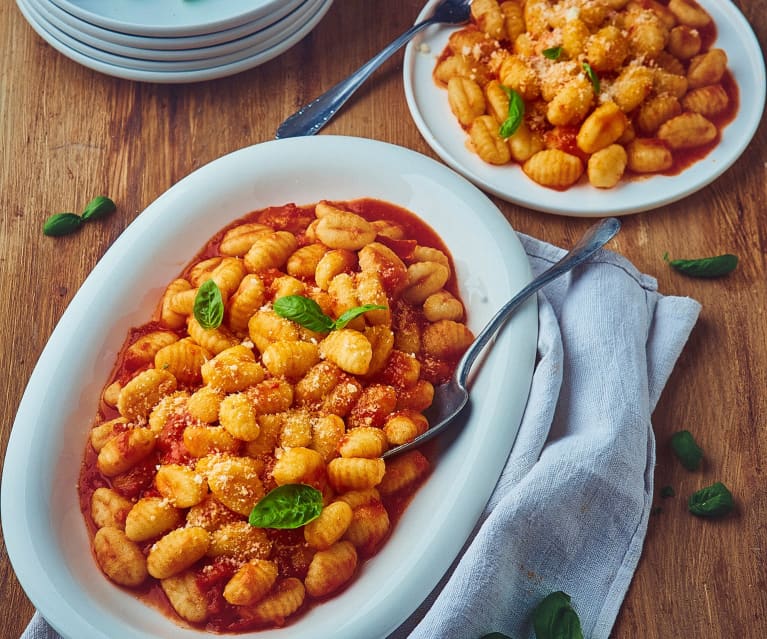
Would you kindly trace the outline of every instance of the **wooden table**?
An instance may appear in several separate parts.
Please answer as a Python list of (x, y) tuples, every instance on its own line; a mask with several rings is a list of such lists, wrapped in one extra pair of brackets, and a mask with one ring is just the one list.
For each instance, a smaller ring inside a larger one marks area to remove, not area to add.
[[(0, 318), (0, 451), (3, 457), (14, 417), (26, 383), (45, 342), (79, 286), (116, 237), (154, 199), (193, 170), (232, 150), (271, 139), (280, 120), (347, 74), (411, 24), (422, 6), (417, 0), (351, 3), (339, 0), (311, 35), (279, 58), (233, 77), (189, 85), (143, 84), (104, 76), (69, 61), (37, 36), (11, 1), (0, 4), (0, 40), (5, 44), (0, 66), (0, 256), (3, 311)], [(704, 305), (701, 316), (653, 415), (658, 451), (655, 486), (673, 485), (677, 497), (657, 500), (663, 511), (652, 517), (641, 561), (613, 631), (616, 638), (669, 639), (679, 637), (761, 639), (767, 632), (767, 364), (765, 256), (767, 249), (766, 176), (767, 128), (763, 124), (739, 161), (713, 184), (681, 202), (656, 211), (625, 217), (623, 230), (611, 246), (658, 280), (661, 293), (694, 297)], [(402, 88), (400, 53), (384, 66), (324, 132), (375, 138), (433, 155), (410, 118)], [(93, 224), (74, 236), (58, 241), (41, 235), (42, 220), (52, 212), (76, 209), (100, 192), (114, 198), (119, 210), (104, 224)], [(496, 201), (515, 229), (560, 245), (570, 245), (590, 222), (541, 213)], [(15, 578), (3, 545), (0, 549), (0, 638), (18, 638), (34, 611)], [(731, 251), (740, 256), (740, 267), (723, 280), (694, 280), (674, 273), (661, 258), (667, 250), (673, 256), (702, 257)], [(718, 479), (727, 483), (737, 499), (736, 513), (720, 521), (704, 521), (687, 514), (685, 495)], [(708, 458), (703, 471), (691, 474), (671, 457), (669, 435), (685, 427), (695, 433)], [(764, 47), (767, 43), (767, 0), (737, 1)]]

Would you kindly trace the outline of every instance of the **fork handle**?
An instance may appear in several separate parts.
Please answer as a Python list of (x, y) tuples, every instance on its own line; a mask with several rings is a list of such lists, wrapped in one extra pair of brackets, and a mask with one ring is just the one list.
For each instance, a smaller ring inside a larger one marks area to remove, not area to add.
[(479, 334), (461, 359), (456, 370), (455, 377), (461, 387), (465, 387), (467, 378), (474, 361), (479, 354), (505, 323), (514, 311), (529, 297), (553, 280), (584, 262), (613, 237), (620, 230), (621, 222), (616, 218), (605, 218), (595, 225), (591, 227), (573, 248), (557, 262), (530, 282), (502, 307)]
[(436, 21), (432, 17), (412, 26), (349, 76), (306, 105), (289, 117), (277, 128), (276, 139), (316, 134), (329, 121), (369, 76), (383, 63), (420, 31)]

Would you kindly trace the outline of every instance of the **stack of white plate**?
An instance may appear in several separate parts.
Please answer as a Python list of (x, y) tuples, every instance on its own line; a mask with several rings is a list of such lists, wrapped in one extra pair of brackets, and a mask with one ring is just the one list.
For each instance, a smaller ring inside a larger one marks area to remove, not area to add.
[(34, 30), (52, 46), (64, 55), (87, 67), (112, 76), (139, 81), (169, 83), (193, 82), (228, 76), (256, 66), (274, 58), (298, 42), (312, 30), (330, 8), (333, 0), (16, 0), (19, 8)]

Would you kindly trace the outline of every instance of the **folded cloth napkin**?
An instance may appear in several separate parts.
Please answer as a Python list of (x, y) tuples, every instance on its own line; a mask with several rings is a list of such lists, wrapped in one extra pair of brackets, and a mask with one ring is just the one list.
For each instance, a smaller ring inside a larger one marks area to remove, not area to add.
[[(589, 262), (548, 285), (539, 294), (538, 357), (531, 392), (517, 439), (496, 488), (464, 550), (429, 598), (389, 639), (476, 639), (495, 631), (516, 639), (533, 638), (532, 611), (547, 594), (558, 590), (569, 594), (587, 639), (607, 639), (640, 557), (651, 508), (655, 447), (650, 415), (698, 316), (700, 305), (690, 298), (660, 296), (655, 279), (639, 273), (631, 263), (610, 251), (601, 250)], [(520, 234), (535, 276), (557, 261), (565, 251)]]
[[(639, 273), (631, 263), (610, 251), (600, 250), (589, 262), (546, 286), (539, 294), (538, 356), (530, 396), (515, 445), (494, 492), (470, 539), (446, 576), (414, 614), (388, 639), (478, 639), (489, 632), (501, 632), (515, 639), (534, 638), (531, 619), (532, 610), (551, 591), (567, 592), (588, 639), (607, 639), (640, 557), (652, 501), (655, 447), (650, 415), (698, 316), (700, 305), (692, 299), (659, 295), (655, 279)], [(535, 276), (562, 257), (565, 251), (520, 233)], [(21, 639), (60, 639), (38, 612)]]

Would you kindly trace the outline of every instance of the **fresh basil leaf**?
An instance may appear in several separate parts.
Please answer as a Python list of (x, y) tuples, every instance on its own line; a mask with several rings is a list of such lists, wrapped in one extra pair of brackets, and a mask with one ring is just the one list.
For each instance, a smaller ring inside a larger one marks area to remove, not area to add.
[(558, 47), (553, 47), (543, 50), (543, 56), (551, 60), (558, 60), (561, 56), (563, 52), (563, 47), (557, 46)]
[(550, 594), (541, 601), (533, 612), (533, 624), (537, 639), (584, 639), (579, 618), (570, 603), (571, 597), (562, 591), (557, 591)]
[(116, 210), (116, 205), (112, 200), (105, 196), (97, 196), (90, 201), (86, 206), (81, 216), (83, 221), (88, 221), (101, 218)]
[(600, 90), (600, 80), (598, 76), (591, 66), (588, 62), (583, 62), (583, 68), (588, 78), (591, 82), (595, 94), (599, 94)]
[(348, 310), (335, 320), (326, 315), (315, 301), (300, 295), (291, 295), (276, 299), (272, 307), (277, 314), (293, 321), (315, 332), (325, 333), (345, 327), (351, 321), (357, 317), (371, 310), (385, 309), (385, 306), (369, 304), (352, 308)]
[(729, 513), (734, 508), (734, 503), (732, 494), (722, 482), (717, 482), (709, 486), (704, 488), (691, 495), (688, 502), (688, 508), (691, 513), (697, 516), (708, 517), (720, 517)]
[(692, 277), (709, 278), (721, 277), (728, 274), (736, 268), (738, 263), (738, 256), (731, 254), (724, 254), (716, 256), (696, 259), (686, 259), (668, 260), (667, 254), (663, 256), (676, 271)]
[(510, 137), (517, 131), (523, 120), (525, 109), (525, 104), (523, 99), (515, 90), (501, 85), (503, 89), (506, 93), (509, 99), (509, 105), (507, 117), (499, 128), (499, 135), (505, 139)]
[(113, 201), (105, 196), (97, 196), (88, 203), (85, 208), (81, 216), (70, 212), (54, 214), (47, 218), (43, 226), (43, 233), (48, 236), (60, 236), (72, 233), (78, 230), (84, 223), (104, 216), (116, 210), (116, 206)]
[(294, 529), (306, 524), (315, 519), (320, 515), (323, 505), (322, 492), (310, 486), (302, 484), (286, 484), (273, 489), (255, 505), (249, 516), (249, 524), (256, 528)]
[(82, 218), (76, 214), (67, 212), (54, 214), (47, 218), (43, 226), (43, 233), (48, 236), (63, 236), (75, 232), (82, 226), (83, 222)]
[(333, 320), (324, 313), (318, 303), (309, 298), (299, 295), (290, 295), (279, 298), (274, 301), (273, 308), (276, 313), (282, 317), (289, 319), (315, 332), (326, 333), (332, 330), (334, 325)]
[(357, 307), (355, 307), (346, 311), (333, 322), (333, 329), (339, 329), (344, 328), (347, 324), (357, 317), (371, 310), (382, 310), (387, 308), (386, 306), (371, 304), (368, 304)]
[(222, 295), (220, 290), (216, 283), (212, 280), (206, 280), (199, 288), (195, 297), (193, 308), (194, 317), (203, 329), (208, 330), (218, 328), (221, 324), (223, 320), (224, 310), (224, 305)]
[(685, 468), (692, 471), (697, 470), (703, 457), (703, 452), (696, 442), (692, 434), (688, 430), (683, 430), (673, 434), (670, 441), (672, 449), (676, 456)]

